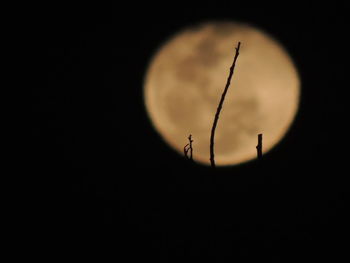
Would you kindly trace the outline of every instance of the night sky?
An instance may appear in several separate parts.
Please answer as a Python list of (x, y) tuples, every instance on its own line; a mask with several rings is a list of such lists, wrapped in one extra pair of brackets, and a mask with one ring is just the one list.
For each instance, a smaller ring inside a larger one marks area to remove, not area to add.
[[(165, 2), (154, 4), (141, 4), (136, 1), (112, 6), (95, 4), (73, 5), (47, 5), (42, 27), (43, 45), (47, 53), (46, 73), (48, 82), (45, 88), (32, 86), (32, 152), (29, 157), (35, 173), (40, 179), (39, 187), (42, 193), (39, 213), (34, 214), (43, 233), (45, 248), (50, 258), (86, 259), (96, 256), (99, 263), (105, 256), (120, 262), (222, 262), (253, 262), (257, 260), (272, 262), (313, 262), (324, 259), (334, 262), (346, 253), (347, 225), (345, 194), (347, 190), (346, 141), (345, 92), (349, 85), (344, 79), (346, 63), (344, 39), (348, 31), (345, 25), (345, 15), (347, 8), (343, 2), (325, 4), (320, 1), (298, 3), (291, 1), (281, 1), (276, 5), (242, 1), (195, 3)], [(169, 148), (152, 127), (144, 109), (143, 98), (143, 77), (152, 56), (164, 41), (184, 27), (209, 20), (232, 20), (250, 23), (269, 33), (282, 43), (289, 52), (298, 68), (302, 84), (300, 108), (293, 125), (283, 141), (263, 158), (261, 162), (253, 161), (239, 166), (215, 169), (192, 164)]]

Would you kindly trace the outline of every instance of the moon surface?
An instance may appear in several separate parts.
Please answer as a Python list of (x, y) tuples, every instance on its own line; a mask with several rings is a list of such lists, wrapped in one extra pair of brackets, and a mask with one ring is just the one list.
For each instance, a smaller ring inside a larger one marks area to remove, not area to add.
[(233, 78), (224, 102), (216, 130), (215, 139), (215, 159), (216, 165), (235, 165), (256, 158), (257, 135), (263, 132), (263, 154), (275, 146), (285, 135), (293, 121), (299, 105), (300, 85), (299, 76), (291, 58), (283, 47), (274, 39), (262, 31), (247, 24), (228, 22), (210, 22), (187, 28), (175, 35), (164, 44), (160, 48), (151, 60), (145, 76), (144, 85), (144, 100), (146, 109), (154, 127), (167, 144), (183, 155), (183, 148), (188, 142), (188, 136), (192, 133), (193, 143), (193, 159), (199, 163), (210, 165), (209, 157), (210, 133), (218, 104), (225, 85), (234, 56), (237, 43), (241, 42), (240, 53), (238, 57)]

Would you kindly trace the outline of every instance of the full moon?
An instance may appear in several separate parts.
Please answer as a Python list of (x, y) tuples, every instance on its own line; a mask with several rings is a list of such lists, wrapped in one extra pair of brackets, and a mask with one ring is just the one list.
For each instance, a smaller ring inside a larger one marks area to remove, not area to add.
[(216, 130), (215, 137), (215, 159), (216, 165), (236, 165), (256, 158), (257, 134), (263, 133), (263, 153), (269, 152), (284, 136), (292, 123), (298, 108), (300, 91), (300, 82), (297, 70), (286, 50), (273, 38), (261, 30), (246, 24), (227, 22), (210, 22), (187, 28), (175, 35), (160, 47), (151, 60), (144, 79), (144, 100), (146, 109), (153, 125), (165, 142), (182, 155), (190, 133), (193, 140), (193, 159), (202, 164), (209, 165), (210, 134), (217, 107), (226, 82), (235, 53), (235, 48), (240, 40), (241, 46), (233, 77), (225, 99)]

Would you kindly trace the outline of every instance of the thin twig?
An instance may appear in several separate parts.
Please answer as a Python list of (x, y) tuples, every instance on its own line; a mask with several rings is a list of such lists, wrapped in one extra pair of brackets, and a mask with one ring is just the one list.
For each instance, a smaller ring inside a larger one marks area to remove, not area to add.
[(260, 159), (262, 158), (262, 137), (263, 139), (262, 135), (263, 136), (262, 134), (258, 134), (258, 145), (256, 146), (257, 152), (257, 158)]
[[(193, 149), (192, 144), (193, 140), (192, 139), (192, 135), (190, 134), (188, 138), (189, 142), (189, 143), (185, 145), (184, 150), (185, 157), (191, 161), (193, 161)], [(190, 150), (190, 154), (188, 157), (188, 153)]]
[(226, 94), (230, 85), (231, 79), (233, 75), (236, 62), (237, 58), (239, 54), (240, 44), (242, 43), (238, 42), (238, 46), (236, 47), (236, 51), (232, 66), (230, 67), (230, 71), (225, 88), (222, 94), (216, 113), (211, 131), (210, 144), (210, 157), (211, 167), (215, 168), (214, 149), (214, 139), (216, 127), (223, 104)]

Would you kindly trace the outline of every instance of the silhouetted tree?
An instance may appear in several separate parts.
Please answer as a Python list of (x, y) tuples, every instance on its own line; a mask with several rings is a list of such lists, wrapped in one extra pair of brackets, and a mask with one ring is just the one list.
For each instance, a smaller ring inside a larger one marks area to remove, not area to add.
[(230, 68), (230, 72), (227, 81), (226, 85), (221, 97), (215, 116), (213, 124), (211, 131), (210, 144), (210, 157), (211, 167), (215, 168), (214, 149), (214, 139), (216, 127), (223, 104), (226, 94), (230, 85), (231, 79), (233, 75), (236, 62), (237, 58), (238, 58), (240, 46), (241, 42), (238, 42), (238, 46), (235, 48), (236, 50), (235, 56), (233, 62), (233, 63)]
[(262, 134), (258, 134), (258, 145), (256, 146), (257, 152), (257, 158), (260, 159), (262, 158), (262, 136), (263, 136)]
[[(193, 140), (192, 139), (192, 135), (190, 134), (188, 138), (189, 142), (189, 143), (184, 146), (184, 153), (186, 158), (192, 161), (193, 161), (193, 149), (192, 144)], [(189, 154), (187, 153), (190, 152)]]

